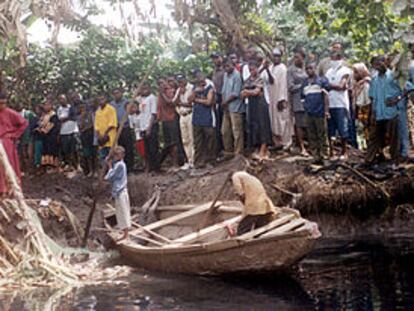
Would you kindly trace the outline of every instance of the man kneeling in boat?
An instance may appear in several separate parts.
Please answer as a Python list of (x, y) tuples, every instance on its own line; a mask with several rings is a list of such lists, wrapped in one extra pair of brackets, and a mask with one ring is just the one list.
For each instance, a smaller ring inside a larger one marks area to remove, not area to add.
[(278, 214), (284, 211), (296, 214), (298, 217), (300, 214), (297, 210), (285, 207), (275, 207), (268, 196), (264, 187), (260, 180), (257, 178), (244, 171), (240, 171), (232, 174), (232, 182), (236, 193), (244, 206), (243, 213), (243, 217), (238, 226), (237, 231), (238, 236), (266, 225), (278, 217)]

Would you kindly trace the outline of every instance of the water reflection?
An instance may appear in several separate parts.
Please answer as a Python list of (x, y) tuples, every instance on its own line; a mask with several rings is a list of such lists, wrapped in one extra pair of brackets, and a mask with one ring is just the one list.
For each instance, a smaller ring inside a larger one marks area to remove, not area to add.
[(341, 241), (334, 243), (327, 242), (302, 262), (295, 279), (271, 275), (251, 277), (229, 277), (220, 279), (193, 277), (169, 276), (137, 272), (124, 282), (108, 286), (92, 287), (73, 289), (68, 292), (53, 293), (46, 291), (37, 291), (29, 295), (15, 295), (1, 298), (0, 310), (37, 310), (42, 311), (57, 310), (61, 311), (72, 310), (82, 311), (89, 310), (252, 310), (414, 310), (414, 256), (413, 239), (399, 239), (397, 241), (389, 240), (387, 245), (374, 240), (368, 240), (352, 243)]

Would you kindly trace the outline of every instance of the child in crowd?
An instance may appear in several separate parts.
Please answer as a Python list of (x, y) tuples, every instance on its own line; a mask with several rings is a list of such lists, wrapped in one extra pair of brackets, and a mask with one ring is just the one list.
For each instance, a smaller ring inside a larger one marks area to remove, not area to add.
[(142, 115), (141, 115), (137, 104), (132, 104), (131, 107), (129, 118), (130, 125), (133, 130), (134, 130), (135, 136), (136, 141), (135, 146), (138, 153), (144, 161), (144, 167), (147, 167), (147, 165), (145, 157), (145, 145), (144, 138), (142, 134), (143, 131), (145, 130), (142, 125), (143, 123), (141, 119), (142, 119)]
[(307, 126), (309, 144), (310, 150), (314, 158), (316, 164), (320, 164), (328, 158), (328, 152), (327, 119), (329, 116), (329, 100), (328, 95), (329, 83), (325, 78), (319, 77), (316, 73), (316, 64), (311, 63), (306, 65), (306, 72), (308, 76), (304, 83), (302, 93), (302, 98), (304, 101), (304, 106), (308, 119), (308, 128)]
[(123, 231), (123, 235), (118, 241), (128, 238), (128, 233), (131, 226), (130, 204), (127, 185), (127, 172), (126, 165), (124, 161), (125, 153), (125, 149), (121, 146), (116, 146), (112, 153), (114, 162), (112, 162), (112, 158), (111, 153), (106, 161), (108, 166), (109, 170), (104, 179), (112, 183), (112, 196), (115, 201), (116, 213), (116, 217), (118, 228)]

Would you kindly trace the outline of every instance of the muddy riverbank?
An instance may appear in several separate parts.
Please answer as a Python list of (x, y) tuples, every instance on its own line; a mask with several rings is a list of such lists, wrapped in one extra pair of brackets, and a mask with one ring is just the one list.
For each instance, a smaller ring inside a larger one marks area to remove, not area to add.
[[(236, 276), (224, 279), (163, 275), (135, 269), (129, 276), (98, 287), (92, 286), (64, 291), (40, 290), (27, 294), (4, 295), (0, 299), (0, 310), (138, 310), (344, 310), (410, 310), (414, 304), (414, 229), (413, 197), (410, 166), (398, 172), (385, 170), (372, 179), (381, 189), (365, 183), (350, 170), (339, 167), (333, 167), (325, 172), (306, 170), (302, 160), (273, 162), (262, 165), (240, 159), (225, 163), (209, 171), (200, 171), (195, 177), (183, 172), (171, 174), (145, 175), (131, 175), (129, 179), (131, 198), (134, 206), (139, 207), (150, 197), (157, 185), (161, 190), (160, 205), (200, 203), (210, 200), (214, 197), (228, 172), (242, 169), (246, 169), (260, 178), (276, 204), (283, 205), (291, 203), (291, 196), (273, 188), (272, 183), (288, 191), (302, 194), (297, 199), (296, 205), (306, 217), (318, 223), (323, 236), (318, 242), (314, 250), (287, 275), (268, 275), (251, 278)], [(31, 199), (43, 199), (47, 197), (62, 202), (85, 224), (91, 203), (93, 180), (80, 177), (68, 179), (57, 174), (24, 179), (25, 195)], [(95, 229), (102, 226), (102, 217), (99, 211), (94, 219), (92, 236), (98, 243), (103, 234)], [(108, 185), (99, 192), (99, 210), (110, 202)], [(236, 199), (230, 186), (223, 196), (222, 201)], [(52, 231), (55, 224), (45, 228), (53, 235), (60, 235), (61, 231)], [(384, 198), (383, 189), (391, 195), (389, 199)], [(367, 176), (371, 173), (358, 169)]]
[[(343, 236), (363, 235), (368, 233), (381, 234), (390, 230), (403, 228), (407, 224), (400, 224), (407, 221), (411, 225), (414, 213), (414, 185), (412, 177), (414, 167), (408, 166), (395, 171), (384, 168), (373, 170), (360, 169), (357, 165), (352, 166), (373, 182), (369, 183), (362, 179), (351, 170), (334, 164), (329, 168), (312, 167), (306, 160), (295, 157), (286, 157), (261, 164), (241, 158), (225, 162), (210, 170), (199, 171), (195, 174), (181, 171), (173, 173), (147, 174), (130, 174), (129, 179), (129, 190), (132, 206), (138, 209), (150, 198), (156, 186), (160, 188), (161, 194), (159, 205), (190, 204), (202, 203), (214, 199), (229, 172), (245, 169), (259, 178), (263, 183), (274, 203), (280, 206), (292, 204), (305, 216), (318, 223), (324, 236)], [(24, 178), (24, 190), (27, 198), (39, 200), (49, 198), (62, 203), (77, 217), (81, 225), (84, 226), (96, 191), (98, 191), (98, 211), (95, 215), (92, 227), (92, 238), (103, 239), (104, 234), (97, 229), (102, 227), (102, 211), (107, 203), (111, 203), (109, 185), (105, 184), (97, 190), (95, 180), (78, 175), (70, 179), (58, 174)], [(229, 182), (220, 200), (234, 200), (236, 197)], [(55, 238), (63, 232), (53, 224), (45, 223), (45, 227)], [(288, 192), (297, 194), (294, 200)], [(384, 193), (390, 196), (385, 197)]]
[(413, 237), (411, 232), (402, 238), (401, 234), (391, 235), (386, 239), (370, 236), (360, 239), (322, 239), (312, 253), (300, 263), (298, 273), (295, 277), (270, 275), (251, 277), (208, 278), (165, 275), (136, 270), (129, 277), (117, 280), (113, 284), (58, 291), (40, 290), (23, 295), (17, 293), (0, 297), (0, 310), (8, 311), (35, 310), (83, 311), (90, 310), (108, 311), (113, 310), (411, 310), (414, 303), (414, 269), (412, 263), (414, 259)]

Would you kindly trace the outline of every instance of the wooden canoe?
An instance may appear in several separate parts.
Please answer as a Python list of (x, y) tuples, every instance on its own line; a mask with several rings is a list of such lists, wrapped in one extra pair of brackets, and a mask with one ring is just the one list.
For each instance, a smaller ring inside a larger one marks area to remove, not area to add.
[[(203, 275), (214, 275), (251, 272), (282, 271), (296, 263), (312, 250), (315, 241), (320, 235), (317, 224), (290, 213), (283, 213), (276, 219), (267, 225), (240, 236), (230, 236), (228, 226), (236, 227), (241, 218), (241, 206), (239, 202), (219, 202), (220, 206), (214, 215), (212, 222), (202, 229), (197, 228), (210, 207), (210, 203), (199, 205), (166, 206), (157, 208), (157, 221), (143, 227), (133, 222), (134, 229), (130, 233), (130, 238), (117, 243), (117, 248), (124, 257), (137, 267), (164, 272)], [(109, 225), (108, 217), (106, 217), (106, 224), (109, 231), (109, 235), (115, 242), (120, 233)]]

